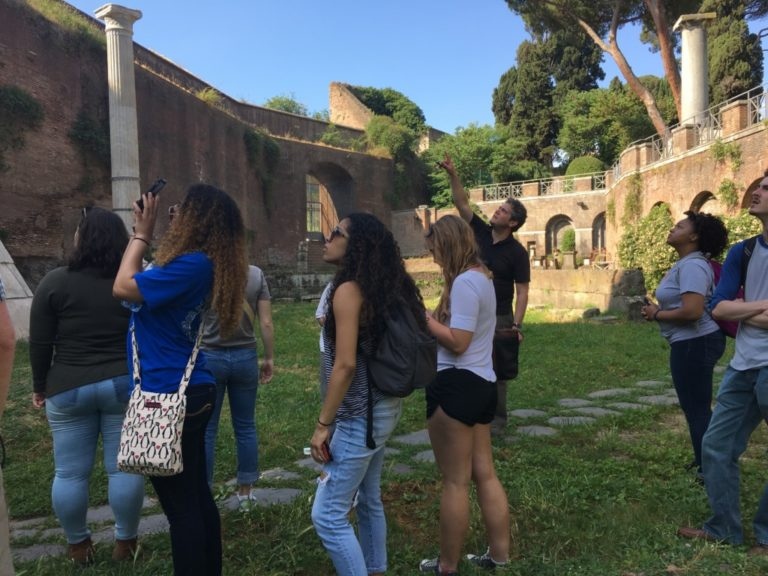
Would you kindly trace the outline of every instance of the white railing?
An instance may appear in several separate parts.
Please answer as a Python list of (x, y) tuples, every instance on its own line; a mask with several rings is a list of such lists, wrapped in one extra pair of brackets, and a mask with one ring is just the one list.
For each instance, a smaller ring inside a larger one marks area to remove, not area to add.
[[(721, 110), (726, 106), (737, 101), (748, 101), (747, 128), (768, 120), (768, 93), (762, 87), (760, 94), (755, 93), (758, 87), (710, 108), (695, 118), (689, 119), (668, 128), (664, 136), (657, 135), (631, 143), (627, 148), (644, 145), (650, 148), (650, 157), (645, 166), (674, 157), (681, 152), (675, 149), (672, 133), (677, 127), (694, 125), (694, 146), (706, 145), (720, 138), (722, 134), (722, 125)], [(612, 173), (614, 183), (622, 176), (620, 161), (618, 161), (606, 172), (600, 172), (575, 176), (561, 176), (549, 178), (492, 184), (482, 186), (484, 201), (502, 200), (509, 198), (519, 198), (523, 196), (523, 190), (526, 185), (536, 185), (537, 195), (542, 196), (571, 193), (575, 191), (577, 182), (586, 177), (592, 177), (591, 191), (607, 190), (607, 175)]]

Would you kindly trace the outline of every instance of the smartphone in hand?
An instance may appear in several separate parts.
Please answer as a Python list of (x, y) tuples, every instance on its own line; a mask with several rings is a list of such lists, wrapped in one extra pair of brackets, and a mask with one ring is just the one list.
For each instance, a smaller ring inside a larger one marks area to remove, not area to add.
[(330, 450), (328, 442), (324, 442), (322, 446), (322, 452), (325, 459), (325, 460), (329, 462), (333, 460)]
[[(160, 192), (167, 182), (164, 178), (159, 178), (152, 185), (147, 192), (147, 194), (151, 194), (156, 197)], [(144, 207), (143, 198), (140, 197), (137, 203), (139, 207), (143, 212)]]

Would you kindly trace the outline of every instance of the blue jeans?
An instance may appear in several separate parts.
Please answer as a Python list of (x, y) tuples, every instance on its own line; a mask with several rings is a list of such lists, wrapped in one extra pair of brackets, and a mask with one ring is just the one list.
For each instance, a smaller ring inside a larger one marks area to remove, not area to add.
[(255, 422), (255, 410), (259, 378), (257, 351), (253, 348), (205, 349), (207, 366), (213, 373), (217, 383), (217, 394), (215, 406), (205, 434), (205, 443), (208, 483), (212, 486), (214, 469), (216, 438), (225, 392), (228, 396), (232, 423), (236, 441), (237, 455), (237, 481), (239, 485), (251, 485), (259, 479), (258, 438)]
[[(330, 450), (333, 460), (323, 466), (324, 475), (319, 480), (312, 511), (312, 520), (318, 535), (331, 558), (337, 574), (343, 576), (366, 576), (371, 573), (385, 572), (387, 567), (386, 532), (386, 521), (381, 495), (380, 484), (384, 455), (385, 444), (399, 420), (402, 409), (402, 400), (395, 397), (388, 397), (379, 401), (373, 408), (373, 436), (377, 447), (372, 450), (366, 447), (366, 416), (338, 420), (330, 445)], [(357, 516), (359, 537), (357, 537), (348, 517), (356, 491), (358, 493)]]
[(687, 422), (697, 468), (701, 471), (701, 446), (703, 437), (709, 425), (712, 413), (711, 409), (714, 367), (724, 352), (725, 346), (725, 334), (718, 330), (712, 333), (699, 337), (671, 343), (670, 362), (670, 370), (679, 401)]
[[(703, 525), (704, 530), (718, 539), (735, 544), (743, 544), (743, 535), (740, 508), (740, 481), (738, 460), (746, 449), (750, 435), (768, 413), (768, 367), (743, 371), (738, 371), (728, 367), (718, 393), (716, 406), (708, 429), (704, 436), (702, 450), (703, 469), (708, 498), (713, 515)], [(754, 533), (759, 544), (768, 544), (768, 486), (765, 487), (754, 520)]]
[(220, 576), (222, 569), (222, 550), (220, 516), (206, 478), (204, 435), (216, 399), (216, 387), (212, 384), (187, 387), (187, 410), (182, 435), (182, 445), (183, 471), (177, 475), (164, 477), (150, 477), (151, 481), (169, 523), (174, 572), (174, 576)]
[(53, 508), (70, 544), (80, 543), (91, 535), (86, 522), (89, 497), (89, 481), (93, 468), (99, 435), (102, 437), (104, 466), (108, 476), (108, 499), (115, 518), (115, 534), (117, 539), (131, 539), (137, 536), (144, 494), (144, 476), (124, 473), (117, 469), (117, 455), (123, 418), (129, 395), (130, 380), (128, 374), (82, 386), (48, 397), (45, 402), (46, 412), (53, 438), (55, 474), (52, 486), (52, 500)]

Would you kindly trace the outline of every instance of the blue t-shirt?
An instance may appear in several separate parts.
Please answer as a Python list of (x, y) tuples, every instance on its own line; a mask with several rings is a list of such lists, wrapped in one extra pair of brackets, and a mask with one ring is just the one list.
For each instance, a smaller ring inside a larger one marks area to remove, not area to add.
[[(151, 267), (134, 276), (144, 302), (130, 306), (133, 311), (131, 320), (134, 326), (139, 353), (142, 389), (153, 392), (173, 392), (177, 391), (196, 339), (201, 319), (206, 307), (213, 281), (213, 264), (203, 252), (196, 252), (179, 256), (164, 266)], [(215, 379), (205, 364), (204, 354), (200, 353), (188, 386), (214, 383)], [(133, 359), (130, 332), (128, 338), (128, 364), (133, 378)]]

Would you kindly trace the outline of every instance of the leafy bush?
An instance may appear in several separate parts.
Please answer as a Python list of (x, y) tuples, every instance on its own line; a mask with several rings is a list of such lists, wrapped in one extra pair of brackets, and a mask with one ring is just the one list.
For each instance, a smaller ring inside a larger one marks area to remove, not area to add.
[(570, 252), (575, 251), (575, 238), (576, 234), (574, 229), (569, 227), (563, 233), (560, 245), (561, 250), (565, 252)]
[(379, 88), (346, 85), (348, 89), (368, 108), (376, 115), (390, 117), (397, 123), (410, 129), (416, 134), (420, 134), (425, 131), (426, 121), (423, 112), (417, 105), (401, 93), (391, 88), (377, 89)]
[(641, 211), (642, 177), (637, 172), (629, 177), (626, 196), (625, 195), (624, 212), (621, 222), (623, 226), (627, 227), (632, 226), (640, 215)]
[(750, 237), (760, 233), (762, 230), (761, 222), (755, 217), (749, 214), (747, 209), (742, 209), (737, 215), (730, 217), (724, 215), (723, 221), (728, 231), (728, 237), (729, 245), (732, 245), (739, 241)]
[(636, 225), (627, 227), (619, 242), (618, 249), (619, 262), (623, 268), (637, 268), (643, 271), (646, 287), (649, 292), (655, 290), (663, 276), (676, 260), (677, 256), (675, 250), (666, 244), (666, 238), (673, 223), (669, 208), (666, 204), (661, 204), (652, 208), (648, 215), (638, 221)]
[(414, 132), (406, 127), (397, 123), (390, 117), (377, 115), (372, 118), (366, 128), (366, 133), (369, 144), (373, 147), (383, 147), (387, 149), (395, 160), (405, 159), (411, 153), (416, 141), (416, 136)]
[(730, 209), (734, 208), (738, 204), (739, 198), (739, 192), (741, 191), (741, 187), (731, 179), (726, 178), (721, 183), (717, 191), (717, 196), (724, 206)]
[(111, 158), (108, 122), (102, 122), (88, 115), (85, 111), (81, 111), (74, 122), (68, 134), (69, 138), (73, 141), (84, 157), (93, 157), (104, 166), (109, 167)]
[(605, 165), (602, 160), (594, 156), (582, 156), (572, 160), (569, 164), (565, 174), (567, 176), (577, 176), (583, 174), (587, 174), (604, 171), (605, 169)]

